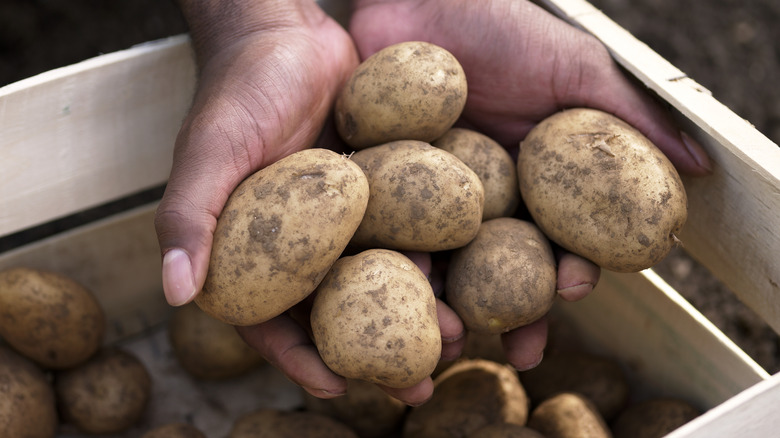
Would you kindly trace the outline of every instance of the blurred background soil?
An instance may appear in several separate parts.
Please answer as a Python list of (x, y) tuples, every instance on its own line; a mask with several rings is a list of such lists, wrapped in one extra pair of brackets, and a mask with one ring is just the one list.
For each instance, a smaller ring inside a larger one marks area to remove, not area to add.
[[(705, 0), (681, 3), (676, 0), (592, 0), (592, 3), (696, 81), (711, 91), (715, 97), (776, 143), (780, 141), (780, 65), (780, 2), (773, 0)], [(186, 32), (187, 28), (174, 2), (169, 0), (3, 0), (0, 4), (0, 86), (105, 53), (128, 48), (135, 44)], [(743, 306), (703, 268), (678, 248), (656, 270), (703, 313), (769, 372), (780, 371), (780, 346), (777, 335), (762, 323), (760, 318)]]

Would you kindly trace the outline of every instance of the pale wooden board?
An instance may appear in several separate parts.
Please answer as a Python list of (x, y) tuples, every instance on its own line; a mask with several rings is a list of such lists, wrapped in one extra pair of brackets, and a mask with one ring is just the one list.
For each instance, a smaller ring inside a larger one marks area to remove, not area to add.
[(561, 302), (555, 306), (555, 315), (572, 325), (586, 345), (586, 349), (617, 358), (628, 366), (632, 387), (645, 394), (681, 396), (703, 409), (708, 409), (721, 403), (745, 389), (769, 377), (765, 371), (650, 269), (636, 274), (618, 274), (605, 271), (593, 293), (581, 301), (571, 303)]
[(193, 95), (195, 80), (194, 65), (187, 36), (179, 36), (88, 59), (83, 62), (47, 72), (0, 88), (0, 236), (35, 225), (148, 188), (163, 184), (169, 176), (174, 140)]
[(703, 144), (714, 161), (715, 171), (709, 178), (684, 178), (689, 198), (689, 221), (681, 236), (685, 249), (780, 333), (780, 265), (777, 261), (780, 246), (780, 148), (743, 119), (712, 97), (709, 92), (587, 2), (583, 0), (545, 0), (540, 2), (565, 19), (593, 34), (607, 46), (616, 60), (632, 74), (676, 109), (683, 128)]
[(665, 438), (723, 438), (746, 437), (756, 438), (761, 437), (769, 438), (780, 435), (780, 419), (777, 415), (777, 407), (780, 402), (780, 374), (776, 374), (769, 379), (751, 387), (696, 419), (668, 434)]
[(108, 317), (106, 342), (112, 342), (130, 335), (134, 335), (165, 320), (169, 315), (171, 310), (164, 298), (161, 281), (161, 260), (153, 220), (156, 205), (146, 205), (106, 219), (0, 254), (0, 269), (21, 266), (49, 270), (69, 276), (91, 290), (103, 307)]

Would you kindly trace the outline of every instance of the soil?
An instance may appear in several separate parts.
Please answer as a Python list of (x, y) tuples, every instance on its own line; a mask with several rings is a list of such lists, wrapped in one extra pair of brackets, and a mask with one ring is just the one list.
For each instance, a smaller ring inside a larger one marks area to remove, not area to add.
[[(592, 0), (593, 4), (710, 91), (715, 97), (754, 125), (775, 143), (780, 142), (780, 88), (775, 85), (780, 76), (780, 28), (775, 25), (780, 17), (780, 3), (775, 0), (704, 0), (686, 3), (682, 8), (678, 0)], [(4, 0), (0, 5), (0, 86), (55, 68), (77, 62), (100, 54), (127, 48), (135, 44), (186, 32), (186, 26), (173, 0)], [(743, 306), (703, 268), (697, 264), (681, 250), (676, 250), (656, 269), (665, 279), (769, 372), (780, 372), (780, 346), (777, 335), (762, 323), (760, 318)]]

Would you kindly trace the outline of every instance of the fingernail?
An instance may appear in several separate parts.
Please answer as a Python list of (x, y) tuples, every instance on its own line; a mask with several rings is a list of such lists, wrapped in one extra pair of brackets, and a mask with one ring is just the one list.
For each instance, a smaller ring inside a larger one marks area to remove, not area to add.
[(713, 172), (709, 158), (701, 145), (686, 133), (681, 130), (681, 138), (689, 154), (694, 160), (698, 166), (708, 172)]
[(536, 361), (530, 363), (524, 364), (518, 365), (520, 366), (515, 366), (516, 369), (521, 372), (530, 370), (538, 366), (541, 362), (543, 360), (544, 354), (545, 353), (541, 352), (538, 357)]
[(192, 300), (197, 291), (195, 285), (191, 262), (188, 255), (182, 249), (174, 249), (169, 251), (165, 254), (163, 259), (162, 274), (164, 293), (169, 304), (173, 306), (180, 306), (185, 304)]
[(303, 389), (312, 395), (318, 398), (325, 399), (329, 399), (341, 396), (347, 392), (333, 392), (328, 390), (322, 389), (317, 389), (304, 387)]
[(560, 289), (557, 292), (559, 296), (566, 301), (577, 301), (585, 297), (593, 291), (594, 285), (590, 283), (583, 283), (581, 284), (572, 286)]

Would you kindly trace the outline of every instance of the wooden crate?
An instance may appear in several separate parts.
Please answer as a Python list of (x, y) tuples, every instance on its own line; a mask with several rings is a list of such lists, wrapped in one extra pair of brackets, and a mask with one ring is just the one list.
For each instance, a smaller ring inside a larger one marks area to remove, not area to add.
[[(164, 184), (170, 170), (173, 142), (195, 88), (195, 73), (188, 37), (182, 35), (94, 58), (78, 64), (58, 69), (0, 88), (0, 235), (6, 241), (19, 238), (22, 231)], [(690, 201), (690, 218), (681, 236), (688, 252), (776, 330), (780, 332), (780, 267), (775, 258), (780, 252), (780, 149), (746, 122), (718, 102), (702, 87), (583, 0), (548, 0), (540, 2), (563, 18), (599, 37), (622, 66), (672, 106), (682, 127), (703, 144), (715, 163), (712, 177), (684, 180)], [(605, 272), (595, 292), (582, 302), (559, 304), (554, 311), (577, 327), (591, 349), (611, 354), (630, 365), (632, 380), (646, 393), (683, 396), (709, 412), (671, 434), (673, 438), (692, 437), (775, 436), (780, 421), (773, 411), (780, 398), (780, 377), (768, 374), (654, 272), (649, 270), (634, 275)], [(123, 344), (139, 355), (153, 373), (155, 384), (152, 406), (140, 429), (172, 419), (191, 419), (211, 436), (223, 436), (233, 416), (259, 405), (289, 408), (301, 405), (301, 392), (271, 367), (265, 368), (246, 382), (196, 385), (175, 368), (163, 327), (172, 310), (164, 301), (160, 279), (160, 258), (152, 221), (156, 205), (154, 201), (0, 253), (0, 269), (22, 265), (54, 270), (71, 276), (94, 291), (110, 318), (107, 342)]]

